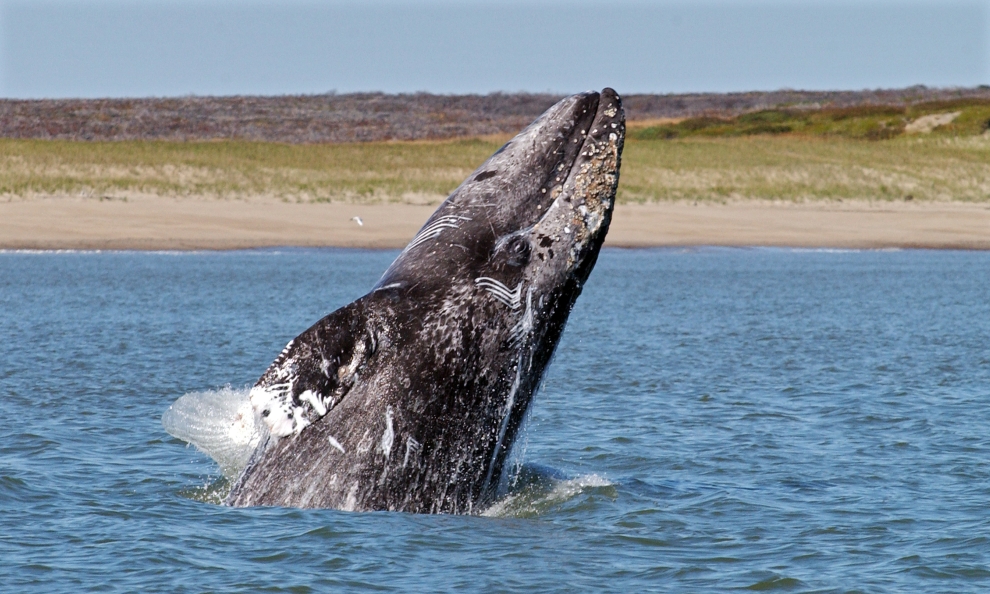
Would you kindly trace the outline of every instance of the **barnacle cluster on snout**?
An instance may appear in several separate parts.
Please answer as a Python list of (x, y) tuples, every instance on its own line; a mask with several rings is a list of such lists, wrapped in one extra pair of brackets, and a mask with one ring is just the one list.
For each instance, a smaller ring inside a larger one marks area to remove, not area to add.
[(589, 160), (581, 164), (574, 179), (573, 221), (574, 225), (574, 244), (572, 248), (572, 263), (587, 246), (590, 240), (598, 236), (603, 226), (610, 215), (618, 182), (619, 158), (622, 142), (622, 131), (613, 131), (600, 143), (588, 142), (586, 152)]
[(553, 188), (551, 195), (553, 201), (542, 219), (534, 227), (533, 245), (539, 263), (553, 264), (553, 269), (572, 271), (583, 263), (587, 254), (598, 247), (610, 220), (617, 186), (621, 152), (624, 139), (624, 124), (615, 105), (606, 105), (592, 126), (565, 182)]

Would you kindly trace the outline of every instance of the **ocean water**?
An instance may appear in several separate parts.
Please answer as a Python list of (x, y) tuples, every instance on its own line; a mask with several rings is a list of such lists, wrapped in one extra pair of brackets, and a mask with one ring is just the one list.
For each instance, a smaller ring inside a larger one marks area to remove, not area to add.
[(3, 592), (262, 591), (604, 591), (984, 592), (990, 589), (990, 253), (943, 251), (828, 251), (769, 249), (605, 250), (575, 310), (514, 455), (522, 464), (510, 493), (481, 517), (281, 509), (228, 509), (210, 501), (223, 482), (217, 463), (163, 431), (161, 415), (179, 396), (196, 391), (236, 392), (253, 383), (289, 339), (325, 314), (368, 291), (396, 252), (292, 249), (213, 253), (0, 253), (0, 588)]

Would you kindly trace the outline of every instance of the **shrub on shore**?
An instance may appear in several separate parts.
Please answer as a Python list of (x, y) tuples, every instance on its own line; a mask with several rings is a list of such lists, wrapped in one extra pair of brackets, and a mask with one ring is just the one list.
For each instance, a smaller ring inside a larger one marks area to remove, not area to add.
[(935, 114), (960, 112), (951, 122), (936, 127), (933, 132), (940, 135), (969, 136), (984, 133), (990, 126), (990, 100), (974, 98), (929, 102), (906, 106), (888, 105), (865, 105), (846, 107), (812, 109), (800, 108), (778, 108), (755, 111), (731, 117), (709, 115), (687, 118), (677, 121), (634, 129), (629, 136), (641, 140), (673, 139), (698, 136), (709, 137), (722, 137), (787, 134), (820, 137), (838, 137), (868, 140), (885, 140), (904, 134), (909, 123), (921, 117)]

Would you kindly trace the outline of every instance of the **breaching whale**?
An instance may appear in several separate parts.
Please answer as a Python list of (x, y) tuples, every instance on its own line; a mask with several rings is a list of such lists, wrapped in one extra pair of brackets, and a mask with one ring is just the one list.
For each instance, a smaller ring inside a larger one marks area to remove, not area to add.
[(569, 314), (596, 261), (611, 219), (625, 132), (624, 115), (619, 96), (609, 88), (571, 96), (559, 102), (487, 160), (443, 202), (368, 294), (332, 313), (291, 341), (250, 391), (250, 408), (241, 412), (239, 430), (254, 449), (225, 501), (232, 506), (260, 505), (438, 513), (477, 513), (493, 501), (514, 439), (556, 347)]

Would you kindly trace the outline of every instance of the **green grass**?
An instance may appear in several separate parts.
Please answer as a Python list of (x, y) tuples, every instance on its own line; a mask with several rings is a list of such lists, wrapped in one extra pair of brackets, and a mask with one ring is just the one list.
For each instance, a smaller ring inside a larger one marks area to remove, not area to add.
[(727, 137), (761, 135), (787, 135), (847, 138), (865, 140), (887, 140), (904, 134), (907, 124), (920, 117), (933, 114), (962, 112), (953, 122), (935, 129), (935, 134), (941, 136), (974, 136), (990, 129), (990, 100), (976, 99), (958, 100), (924, 103), (907, 106), (861, 106), (845, 108), (802, 109), (792, 108), (772, 109), (748, 113), (729, 118), (702, 116), (641, 128), (630, 135), (640, 140), (668, 139), (694, 137)]
[[(438, 203), (505, 141), (505, 137), (429, 142), (387, 142), (360, 144), (306, 145), (229, 141), (207, 142), (80, 142), (0, 139), (0, 200), (43, 195), (124, 198), (143, 194), (214, 199), (269, 197), (289, 201), (326, 201)], [(981, 132), (989, 112), (967, 106), (955, 122), (929, 134), (902, 134), (869, 142), (870, 121), (894, 117), (881, 109), (828, 112), (830, 133), (714, 133), (715, 126), (698, 126), (700, 132), (668, 139), (654, 132), (658, 127), (630, 124), (618, 197), (620, 202), (773, 200), (778, 201), (858, 200), (945, 200), (990, 202), (990, 135)], [(736, 131), (794, 124), (776, 112), (759, 112), (735, 119)]]
[(619, 200), (629, 202), (668, 200), (710, 201), (765, 200), (796, 202), (826, 200), (853, 200), (990, 201), (990, 136), (949, 138), (934, 136), (902, 137), (879, 142), (869, 142), (844, 138), (815, 138), (787, 136), (746, 136), (714, 138), (697, 137), (665, 141), (630, 141), (624, 154)]

